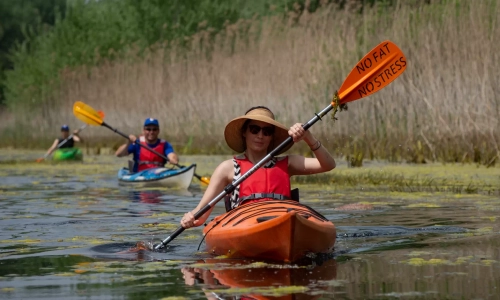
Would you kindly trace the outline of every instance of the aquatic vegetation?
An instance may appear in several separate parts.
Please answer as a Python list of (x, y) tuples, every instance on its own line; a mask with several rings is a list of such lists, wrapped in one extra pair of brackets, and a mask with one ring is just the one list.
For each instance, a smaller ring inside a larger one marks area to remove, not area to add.
[(431, 253), (427, 251), (413, 251), (408, 254), (410, 256), (415, 256), (430, 255)]
[(307, 266), (301, 266), (293, 264), (278, 264), (266, 262), (258, 262), (260, 261), (252, 262), (243, 262), (236, 260), (226, 259), (227, 257), (222, 256), (218, 256), (209, 260), (209, 262), (200, 262), (187, 265), (191, 268), (198, 268), (208, 270), (219, 270), (242, 269), (248, 269), (248, 270), (261, 268), (274, 269), (298, 269), (307, 268)]
[(308, 287), (300, 286), (283, 286), (279, 287), (262, 287), (240, 288), (216, 289), (210, 289), (211, 292), (230, 296), (231, 295), (248, 295), (257, 294), (267, 296), (278, 297), (291, 294), (300, 293), (304, 293), (310, 290)]
[(429, 295), (432, 297), (437, 292), (425, 292), (427, 293), (419, 292), (406, 292), (402, 293), (394, 292), (390, 292), (392, 293), (387, 293), (377, 294), (377, 296), (389, 297), (394, 298), (404, 298), (408, 297), (410, 298), (417, 297), (415, 298), (421, 297), (425, 297), (423, 296)]
[(231, 264), (217, 263), (192, 263), (194, 264), (189, 264), (189, 267), (194, 268), (200, 268), (208, 270), (211, 269), (216, 269), (219, 267), (225, 268), (226, 267), (230, 265)]
[(200, 239), (200, 236), (195, 234), (187, 235), (189, 234), (185, 234), (178, 238), (185, 240), (196, 240)]
[(417, 266), (430, 265), (445, 264), (449, 264), (451, 263), (447, 260), (439, 259), (431, 259), (427, 260), (420, 258), (412, 258), (407, 261), (402, 261), (412, 265)]
[(164, 230), (172, 230), (176, 229), (179, 225), (180, 224), (168, 223), (152, 223), (148, 224), (143, 224), (139, 225), (140, 227), (145, 228), (154, 228)]
[(499, 263), (497, 262), (499, 261), (493, 260), (483, 259), (485, 260), (481, 260), (481, 264), (488, 266), (490, 266), (495, 263)]
[[(126, 262), (128, 261), (119, 262), (115, 261), (107, 262), (88, 262), (80, 263), (74, 266), (73, 267), (73, 272), (77, 274), (96, 273), (100, 273), (121, 274), (116, 278), (123, 281), (139, 280), (140, 279), (157, 277), (156, 273), (160, 271), (166, 271), (178, 268), (178, 265), (182, 263), (181, 261), (170, 261), (162, 262), (164, 261), (142, 262), (142, 263), (134, 261)], [(126, 275), (129, 274), (133, 274), (140, 271), (142, 275)]]
[(492, 221), (490, 222), (494, 222), (496, 221), (498, 217), (496, 216), (484, 216), (480, 218), (482, 219), (486, 219)]
[(72, 277), (77, 275), (78, 274), (67, 272), (63, 272), (65, 273), (58, 273), (54, 274), (54, 276), (67, 277)]
[(22, 239), (20, 240), (0, 240), (0, 243), (18, 244), (31, 244), (40, 243), (43, 241), (39, 239)]
[(437, 208), (441, 207), (440, 205), (432, 203), (412, 203), (405, 207), (413, 208), (417, 207), (428, 208)]
[(375, 166), (356, 169), (351, 169), (339, 167), (328, 173), (309, 176), (297, 176), (292, 178), (292, 183), (303, 184), (328, 184), (337, 189), (347, 189), (351, 188), (360, 189), (364, 189), (368, 192), (375, 189), (379, 192), (387, 191), (391, 194), (406, 194), (408, 198), (408, 193), (452, 193), (457, 195), (478, 194), (500, 194), (500, 171), (493, 169), (483, 169), (467, 166), (457, 166), (429, 165), (416, 167), (401, 165), (397, 166), (393, 165), (381, 165), (376, 167)]
[[(400, 263), (403, 263), (415, 266), (434, 265), (445, 265), (456, 266), (464, 264), (477, 264), (481, 265), (490, 266), (493, 264), (498, 263), (498, 261), (492, 259), (488, 259), (475, 257), (470, 255), (471, 256), (457, 257), (454, 261), (446, 259), (436, 258), (431, 258), (427, 260), (423, 258), (418, 257), (414, 257), (407, 260), (400, 261)], [(429, 255), (430, 253), (426, 254), (424, 255)], [(414, 256), (413, 254), (409, 256)], [(421, 255), (416, 255), (419, 256)]]
[[(5, 298), (34, 298), (40, 289), (34, 287), (41, 281), (47, 294), (69, 290), (63, 297), (98, 295), (125, 298), (135, 296), (153, 299), (184, 297), (188, 299), (203, 297), (203, 292), (217, 291), (222, 295), (258, 295), (277, 294), (285, 296), (296, 293), (332, 298), (341, 294), (353, 299), (380, 298), (421, 293), (422, 297), (445, 298), (452, 293), (486, 299), (496, 286), (500, 261), (496, 250), (499, 240), (499, 196), (488, 193), (481, 187), (476, 194), (458, 193), (444, 188), (437, 191), (426, 187), (440, 184), (457, 185), (470, 183), (496, 186), (498, 169), (465, 166), (424, 164), (416, 166), (393, 165), (365, 160), (362, 168), (347, 168), (344, 163), (330, 173), (353, 182), (331, 182), (329, 176), (324, 177), (325, 183), (293, 183), (301, 189), (301, 200), (334, 221), (340, 234), (361, 238), (338, 237), (333, 255), (337, 268), (327, 262), (302, 265), (228, 259), (224, 256), (213, 258), (202, 247), (200, 252), (195, 251), (202, 236), (200, 228), (184, 232), (166, 252), (125, 252), (140, 240), (156, 240), (178, 227), (177, 219), (185, 210), (192, 209), (205, 188), (194, 184), (188, 196), (176, 191), (161, 189), (153, 191), (161, 197), (157, 203), (144, 203), (133, 197), (136, 190), (118, 187), (115, 173), (122, 161), (103, 155), (90, 158), (81, 165), (2, 165), (0, 173), (4, 173), (0, 195), (2, 230), (0, 234), (0, 280), (3, 288), (15, 288), (0, 293)], [(192, 269), (198, 275), (235, 274), (231, 278), (243, 283), (249, 274), (257, 279), (245, 288), (225, 286), (212, 286), (208, 280), (183, 285), (183, 268)], [(347, 213), (335, 211), (335, 207), (356, 202), (374, 207), (370, 211)], [(189, 160), (197, 161), (208, 170), (227, 157), (188, 156)], [(405, 181), (423, 185), (408, 192), (404, 190), (391, 190), (391, 186)], [(296, 281), (283, 284), (284, 274)], [(219, 204), (214, 214), (225, 209)], [(10, 280), (16, 280), (16, 286), (8, 284)]]
[(159, 219), (172, 216), (175, 216), (175, 214), (171, 213), (163, 212), (161, 213), (154, 213), (151, 215), (147, 217), (150, 218), (155, 218)]
[(323, 286), (340, 287), (345, 286), (347, 282), (346, 280), (337, 280), (333, 279), (335, 280), (318, 280), (318, 284)]
[(76, 236), (72, 238), (68, 241), (75, 242), (83, 242), (87, 244), (92, 244), (96, 245), (105, 243), (110, 241), (108, 241), (92, 237), (82, 236)]

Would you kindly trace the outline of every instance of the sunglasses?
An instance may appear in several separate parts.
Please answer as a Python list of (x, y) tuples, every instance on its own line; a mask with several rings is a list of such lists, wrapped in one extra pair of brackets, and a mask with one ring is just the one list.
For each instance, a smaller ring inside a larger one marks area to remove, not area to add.
[(156, 127), (147, 127), (145, 128), (144, 129), (144, 130), (149, 131), (157, 131), (160, 129)]
[(273, 135), (274, 131), (275, 128), (272, 126), (261, 127), (257, 125), (248, 125), (248, 126), (250, 133), (254, 134), (255, 135), (259, 133), (262, 130), (263, 135), (265, 136), (269, 136)]

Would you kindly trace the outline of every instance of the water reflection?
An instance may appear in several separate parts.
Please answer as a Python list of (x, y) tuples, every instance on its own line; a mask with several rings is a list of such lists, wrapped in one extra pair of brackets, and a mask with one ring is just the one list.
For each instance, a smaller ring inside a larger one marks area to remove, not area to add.
[(130, 199), (135, 202), (147, 203), (148, 204), (156, 204), (161, 202), (162, 201), (161, 196), (162, 198), (163, 194), (161, 191), (157, 190), (147, 191), (148, 190), (144, 191), (130, 191), (129, 196), (130, 194)]
[(207, 299), (316, 299), (320, 297), (330, 286), (335, 285), (337, 265), (334, 259), (304, 263), (296, 265), (276, 264), (269, 264), (261, 262), (254, 262), (239, 260), (206, 259), (182, 268), (183, 277), (186, 285), (201, 287)]
[[(240, 297), (259, 299), (309, 299), (313, 298), (372, 299), (497, 299), (500, 286), (500, 201), (498, 195), (409, 192), (387, 193), (376, 187), (364, 191), (362, 186), (344, 187), (334, 184), (301, 186), (302, 202), (313, 207), (335, 223), (338, 235), (334, 254), (335, 260), (305, 264), (300, 267), (239, 261), (231, 262), (213, 258), (193, 264), (197, 260), (209, 257), (208, 253), (196, 251), (202, 237), (202, 227), (193, 228), (178, 236), (164, 252), (139, 251), (121, 253), (135, 246), (138, 241), (158, 243), (176, 229), (183, 214), (196, 207), (204, 190), (195, 180), (188, 190), (146, 189), (118, 186), (116, 175), (120, 162), (111, 156), (87, 157), (83, 164), (0, 164), (0, 299), (176, 299), (206, 299)], [(335, 211), (342, 205), (359, 202), (371, 204), (375, 209), (362, 211)], [(206, 167), (215, 157), (204, 156), (191, 159)], [(225, 208), (219, 202), (211, 216), (222, 214)], [(498, 181), (498, 168), (487, 171)], [(218, 160), (208, 170), (218, 166)]]
[(194, 195), (191, 191), (183, 189), (167, 189), (169, 190), (161, 189), (136, 189), (128, 191), (128, 196), (131, 201), (140, 203), (149, 204), (158, 204), (166, 201), (178, 199), (180, 197), (193, 197)]

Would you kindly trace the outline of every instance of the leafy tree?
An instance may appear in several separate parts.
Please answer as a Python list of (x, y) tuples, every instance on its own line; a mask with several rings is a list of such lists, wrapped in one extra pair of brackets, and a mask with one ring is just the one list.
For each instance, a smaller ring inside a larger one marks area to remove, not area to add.
[(55, 22), (57, 11), (64, 11), (66, 6), (66, 0), (0, 0), (0, 105), (4, 99), (3, 93), (4, 85), (3, 85), (5, 70), (14, 68), (14, 66), (9, 54), (11, 50), (15, 45), (23, 42), (27, 37), (36, 35), (48, 30)]

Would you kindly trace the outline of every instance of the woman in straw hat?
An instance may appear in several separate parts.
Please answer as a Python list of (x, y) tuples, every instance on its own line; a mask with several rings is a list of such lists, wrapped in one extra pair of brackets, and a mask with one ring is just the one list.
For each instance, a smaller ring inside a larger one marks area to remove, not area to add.
[[(207, 205), (209, 201), (218, 195), (227, 185), (236, 180), (291, 135), (294, 143), (304, 140), (317, 158), (308, 158), (298, 155), (290, 155), (274, 158), (240, 184), (226, 201), (226, 209), (229, 210), (245, 202), (245, 203), (270, 199), (277, 200), (290, 199), (290, 176), (297, 175), (305, 175), (326, 172), (332, 170), (336, 165), (335, 161), (328, 151), (322, 145), (309, 131), (305, 131), (299, 122), (288, 129), (283, 125), (275, 120), (274, 115), (266, 106), (251, 107), (243, 116), (232, 120), (226, 126), (224, 133), (225, 139), (229, 147), (235, 151), (243, 154), (236, 156), (232, 159), (224, 161), (217, 167), (212, 176), (209, 185), (197, 207), (191, 212), (186, 213), (181, 220), (181, 225), (185, 228), (202, 225), (210, 215), (211, 210), (206, 213), (199, 219), (195, 220), (194, 213)], [(280, 152), (288, 150), (293, 144), (291, 144)]]

